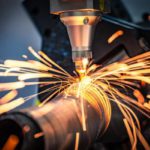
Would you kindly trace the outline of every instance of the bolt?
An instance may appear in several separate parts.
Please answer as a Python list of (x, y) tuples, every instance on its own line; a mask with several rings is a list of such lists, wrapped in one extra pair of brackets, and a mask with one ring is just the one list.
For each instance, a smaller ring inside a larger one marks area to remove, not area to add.
[(83, 22), (84, 24), (88, 24), (89, 22), (89, 18), (87, 17), (85, 18), (84, 18)]

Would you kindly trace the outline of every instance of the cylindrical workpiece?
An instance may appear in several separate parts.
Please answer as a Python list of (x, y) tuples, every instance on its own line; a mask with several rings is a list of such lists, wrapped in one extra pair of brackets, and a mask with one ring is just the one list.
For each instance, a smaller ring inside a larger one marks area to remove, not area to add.
[[(75, 97), (67, 97), (61, 96), (63, 97), (58, 97), (44, 106), (39, 108), (39, 107), (30, 108), (20, 112), (15, 112), (8, 114), (4, 115), (0, 120), (0, 136), (6, 139), (13, 134), (19, 137), (20, 140), (19, 147), (22, 150), (28, 150), (32, 149), (36, 147), (36, 150), (43, 150), (41, 149), (48, 150), (75, 149), (76, 146), (80, 149), (88, 149), (90, 146), (96, 139), (104, 130), (105, 126), (105, 117), (103, 117), (104, 112), (102, 109), (101, 112), (102, 116), (100, 116), (91, 105), (84, 101), (84, 110), (85, 120), (83, 119), (82, 112), (81, 101), (76, 99)], [(17, 132), (14, 133), (11, 131), (7, 132), (8, 130), (8, 125), (7, 127), (8, 122), (4, 122), (7, 121), (11, 122), (11, 126), (17, 129)], [(0, 149), (5, 144), (7, 140), (0, 144)], [(87, 128), (83, 128), (83, 122), (85, 121), (85, 127)], [(7, 133), (7, 137), (4, 136), (6, 131)], [(31, 129), (26, 131), (25, 128)]]

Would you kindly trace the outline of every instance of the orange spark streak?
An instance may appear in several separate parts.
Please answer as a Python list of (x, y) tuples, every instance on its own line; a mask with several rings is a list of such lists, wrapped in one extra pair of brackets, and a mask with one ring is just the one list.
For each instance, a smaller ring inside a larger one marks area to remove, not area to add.
[(128, 133), (131, 144), (132, 146), (134, 142), (134, 140), (133, 135), (131, 129), (127, 120), (125, 119), (123, 119), (127, 132)]
[(4, 97), (0, 98), (0, 104), (5, 104), (14, 99), (18, 94), (19, 93), (15, 90), (14, 90), (12, 91), (11, 91), (6, 95)]
[(41, 51), (39, 51), (39, 54), (44, 58), (51, 64), (55, 66), (63, 72), (66, 73), (64, 74), (71, 78), (74, 79), (70, 74), (58, 65), (52, 60)]
[(27, 133), (31, 130), (30, 126), (26, 125), (23, 127), (23, 131), (26, 133)]
[(143, 96), (139, 90), (134, 90), (134, 95), (137, 99), (139, 103), (144, 104), (145, 100)]
[(13, 68), (17, 67), (30, 68), (30, 69), (41, 70), (48, 71), (49, 69), (50, 68), (45, 65), (39, 62), (34, 63), (36, 62), (32, 61), (28, 61), (30, 62), (23, 61), (11, 60), (7, 60), (3, 63), (7, 66), (10, 67), (15, 67)]
[(9, 111), (14, 109), (19, 106), (25, 103), (24, 99), (22, 98), (18, 98), (20, 99), (17, 99), (13, 101), (0, 106), (0, 114), (2, 114)]
[(28, 47), (28, 49), (33, 55), (34, 56), (39, 60), (42, 62), (44, 63), (42, 64), (45, 64), (50, 67), (51, 67), (51, 64), (44, 60), (42, 57), (38, 55), (32, 47)]
[(83, 131), (86, 131), (86, 119), (85, 115), (84, 102), (83, 98), (81, 98), (81, 108), (82, 114), (81, 112), (82, 116), (82, 123)]
[(116, 32), (108, 39), (108, 43), (110, 44), (115, 40), (124, 34), (124, 31), (120, 30)]
[(12, 82), (8, 83), (0, 83), (0, 91), (13, 90), (20, 89), (25, 87), (25, 83), (23, 82)]
[(21, 82), (22, 81), (30, 79), (44, 78), (50, 78), (53, 76), (51, 74), (45, 73), (42, 74), (38, 73), (40, 74), (36, 73), (37, 74), (33, 73), (29, 73), (25, 74), (18, 76), (18, 78)]
[(36, 133), (34, 136), (35, 139), (39, 138), (45, 135), (44, 134), (43, 132), (39, 132), (41, 133)]
[(150, 150), (150, 146), (147, 142), (146, 140), (138, 129), (136, 127), (137, 133), (137, 135), (140, 141), (144, 147), (145, 150)]
[(19, 141), (18, 137), (14, 135), (10, 135), (10, 136), (5, 144), (2, 149), (3, 150), (15, 150), (16, 146), (18, 145)]
[(78, 150), (79, 148), (79, 143), (80, 137), (80, 133), (76, 133), (75, 145), (75, 149), (73, 150)]
[(147, 95), (147, 98), (150, 99), (150, 95)]
[(144, 106), (150, 110), (150, 100), (148, 103), (144, 103)]

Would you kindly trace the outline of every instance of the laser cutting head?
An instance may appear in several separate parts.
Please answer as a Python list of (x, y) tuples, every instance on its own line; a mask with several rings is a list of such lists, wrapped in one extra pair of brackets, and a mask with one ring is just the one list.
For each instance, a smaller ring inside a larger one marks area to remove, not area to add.
[(94, 34), (95, 27), (99, 20), (101, 15), (99, 11), (89, 10), (85, 10), (87, 11), (79, 11), (65, 12), (60, 15), (60, 17), (63, 23), (66, 25), (70, 40), (72, 48), (72, 58), (75, 64), (76, 70), (78, 71), (85, 70), (83, 62), (86, 60), (88, 61), (88, 60), (92, 59), (92, 52), (91, 50), (92, 42)]
[(50, 1), (51, 9), (51, 13), (59, 15), (61, 20), (67, 28), (68, 33), (70, 40), (72, 48), (72, 57), (73, 61), (75, 64), (76, 70), (80, 73), (84, 73), (85, 70), (89, 60), (92, 59), (92, 50), (91, 52), (92, 43), (94, 35), (95, 28), (97, 24), (101, 19), (101, 14), (107, 12), (109, 12), (109, 1), (107, 0), (54, 0), (56, 1), (52, 0)]

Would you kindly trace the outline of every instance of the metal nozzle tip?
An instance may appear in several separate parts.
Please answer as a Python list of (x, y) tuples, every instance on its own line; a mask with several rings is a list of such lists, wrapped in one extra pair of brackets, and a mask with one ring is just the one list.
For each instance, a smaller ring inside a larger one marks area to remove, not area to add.
[(75, 61), (75, 67), (76, 71), (80, 74), (78, 75), (84, 75), (86, 72), (89, 61), (89, 59), (87, 58), (82, 58), (82, 59)]

